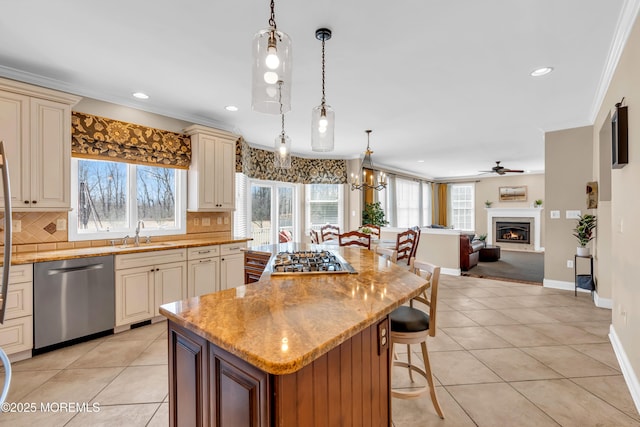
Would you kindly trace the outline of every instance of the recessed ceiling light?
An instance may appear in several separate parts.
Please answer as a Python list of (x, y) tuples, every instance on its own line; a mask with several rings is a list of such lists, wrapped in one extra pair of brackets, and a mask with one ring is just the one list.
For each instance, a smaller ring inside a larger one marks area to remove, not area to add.
[(552, 72), (554, 68), (550, 67), (542, 67), (532, 71), (530, 74), (533, 77), (538, 77), (546, 75)]
[(136, 92), (131, 95), (134, 97), (140, 99), (148, 99), (149, 97), (148, 95), (142, 92)]
[(238, 111), (238, 107), (237, 107), (233, 105), (227, 105), (229, 106), (225, 106), (225, 108), (228, 112), (229, 111), (233, 112)]
[(424, 163), (426, 161), (422, 160), (419, 160), (416, 162), (420, 163)]

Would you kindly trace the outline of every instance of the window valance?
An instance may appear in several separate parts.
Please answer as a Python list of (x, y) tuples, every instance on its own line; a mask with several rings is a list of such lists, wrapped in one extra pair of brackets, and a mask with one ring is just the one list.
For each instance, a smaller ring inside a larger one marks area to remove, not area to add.
[(189, 136), (167, 131), (73, 111), (72, 116), (72, 156), (77, 157), (115, 161), (181, 169), (188, 169), (191, 158), (191, 142)]
[(347, 169), (345, 160), (333, 159), (310, 159), (292, 156), (291, 169), (274, 168), (274, 152), (251, 147), (240, 137), (236, 143), (236, 172), (241, 172), (251, 178), (265, 180), (307, 184), (347, 184)]

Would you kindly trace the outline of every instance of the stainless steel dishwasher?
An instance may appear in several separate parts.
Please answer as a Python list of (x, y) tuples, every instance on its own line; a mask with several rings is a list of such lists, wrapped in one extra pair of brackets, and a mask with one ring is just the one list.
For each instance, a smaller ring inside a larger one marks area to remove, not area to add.
[(103, 333), (112, 333), (115, 323), (115, 297), (114, 264), (113, 256), (102, 256), (38, 263), (34, 264), (34, 353), (42, 349), (69, 341)]

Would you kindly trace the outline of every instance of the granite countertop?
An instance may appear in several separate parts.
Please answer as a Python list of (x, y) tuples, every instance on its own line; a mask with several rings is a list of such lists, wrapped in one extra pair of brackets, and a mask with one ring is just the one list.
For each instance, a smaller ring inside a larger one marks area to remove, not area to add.
[[(160, 313), (171, 320), (266, 372), (278, 375), (296, 372), (320, 356), (371, 325), (428, 287), (427, 281), (383, 259), (372, 251), (332, 246), (331, 250), (338, 251), (358, 273), (350, 274), (271, 275), (266, 271), (259, 282), (160, 306)], [(309, 244), (282, 244), (250, 248), (261, 252), (311, 248)]]
[[(231, 243), (246, 242), (252, 240), (251, 238), (243, 238), (230, 236), (223, 238), (189, 238), (160, 242), (142, 243), (137, 247), (130, 243), (125, 246), (120, 245), (91, 247), (85, 248), (52, 250), (47, 251), (16, 253), (12, 254), (12, 265), (24, 264), (78, 258), (107, 255), (116, 255), (140, 252), (144, 252), (186, 248), (191, 247), (214, 245)], [(0, 260), (0, 267), (2, 263)]]

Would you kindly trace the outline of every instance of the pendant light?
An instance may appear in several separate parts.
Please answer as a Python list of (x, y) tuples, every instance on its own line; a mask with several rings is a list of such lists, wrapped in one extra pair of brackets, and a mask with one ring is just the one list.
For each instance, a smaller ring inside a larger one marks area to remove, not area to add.
[[(284, 125), (285, 116), (282, 107), (280, 112), (281, 118), (281, 132), (275, 139), (274, 167), (282, 169), (291, 169), (291, 142), (290, 137), (286, 135)], [(280, 80), (278, 83), (278, 91), (280, 92), (281, 87), (284, 86)]]
[[(287, 113), (291, 108), (292, 54), (291, 40), (287, 34), (277, 29), (274, 10), (274, 0), (270, 0), (270, 7), (271, 11), (268, 28), (258, 31), (253, 38), (252, 105), (252, 109), (259, 112), (275, 114)], [(282, 82), (282, 89), (278, 91), (278, 82)], [(281, 95), (281, 101), (278, 100)]]
[(311, 131), (311, 142), (312, 150), (318, 152), (326, 152), (334, 150), (334, 133), (335, 117), (333, 109), (325, 103), (325, 41), (329, 40), (332, 35), (331, 30), (324, 28), (316, 30), (315, 37), (322, 42), (322, 93), (321, 104), (312, 110)]
[(376, 175), (371, 156), (373, 152), (370, 148), (369, 137), (372, 130), (364, 130), (367, 134), (367, 147), (360, 168), (362, 175), (362, 181), (361, 183), (359, 175), (351, 174), (351, 190), (360, 190), (373, 189), (379, 191), (387, 187), (387, 178), (385, 172), (380, 172)]

